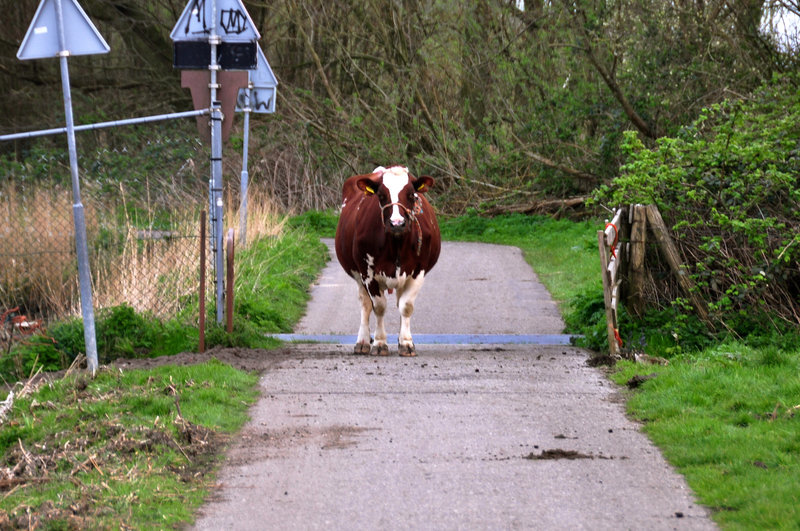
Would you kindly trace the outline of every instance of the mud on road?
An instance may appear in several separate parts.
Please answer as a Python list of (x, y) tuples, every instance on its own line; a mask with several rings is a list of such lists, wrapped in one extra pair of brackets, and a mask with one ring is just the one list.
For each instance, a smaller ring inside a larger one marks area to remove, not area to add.
[[(600, 369), (587, 366), (588, 352), (568, 346), (494, 345), (424, 345), (418, 358), (355, 356), (350, 345), (295, 345), (266, 361), (260, 383), (263, 398), (251, 411), (252, 419), (233, 443), (212, 499), (203, 507), (195, 529), (689, 529), (714, 529), (705, 509), (696, 504), (689, 489), (624, 412), (621, 390), (607, 381)], [(248, 358), (251, 352), (219, 352), (223, 355)]]

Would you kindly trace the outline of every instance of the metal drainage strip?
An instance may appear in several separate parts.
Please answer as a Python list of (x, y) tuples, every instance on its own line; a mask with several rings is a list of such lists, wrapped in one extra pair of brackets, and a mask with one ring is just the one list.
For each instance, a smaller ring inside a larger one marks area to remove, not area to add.
[[(521, 335), (513, 334), (414, 334), (414, 344), (523, 344), (546, 345), (570, 345), (576, 336), (565, 334), (525, 334)], [(318, 334), (270, 334), (269, 336), (283, 341), (294, 342), (313, 342), (346, 344), (355, 343), (357, 337), (352, 335)], [(387, 343), (392, 344), (397, 343), (397, 335), (388, 335)]]

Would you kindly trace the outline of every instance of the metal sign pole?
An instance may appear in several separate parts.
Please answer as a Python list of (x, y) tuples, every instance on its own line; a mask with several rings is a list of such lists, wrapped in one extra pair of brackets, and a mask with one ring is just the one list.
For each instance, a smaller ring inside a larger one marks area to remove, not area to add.
[(80, 291), (81, 295), (80, 300), (84, 326), (84, 334), (88, 369), (95, 375), (98, 364), (96, 338), (87, 241), (84, 208), (81, 202), (77, 153), (73, 117), (67, 58), (69, 54), (66, 47), (61, 0), (56, 0), (55, 5), (59, 42), (61, 50), (59, 54), (67, 130), (67, 135), (73, 193), (73, 214), (79, 275)]
[[(209, 69), (209, 102), (211, 109), (210, 134), (211, 149), (209, 191), (212, 233), (212, 248), (216, 273), (217, 322), (221, 324), (224, 311), (224, 270), (223, 225), (224, 207), (222, 177), (222, 150), (223, 134), (227, 134), (233, 115), (233, 106), (239, 89), (245, 85), (242, 76), (226, 71), (247, 70), (255, 68), (258, 62), (256, 41), (261, 37), (241, 0), (215, 0), (207, 1), (189, 0), (170, 36), (174, 43), (175, 67), (190, 70)], [(184, 72), (181, 77), (192, 91), (196, 109), (199, 101), (205, 100), (205, 91), (198, 81), (201, 77)], [(223, 108), (230, 114), (223, 117)], [(204, 61), (202, 57), (209, 57), (209, 62)], [(205, 130), (201, 130), (201, 136), (205, 137)]]
[(224, 311), (224, 267), (223, 244), (223, 222), (224, 208), (222, 178), (222, 121), (221, 102), (217, 100), (218, 78), (217, 74), (220, 67), (217, 61), (217, 47), (222, 42), (216, 30), (217, 10), (216, 0), (212, 0), (212, 21), (209, 39), (210, 49), (210, 98), (212, 111), (211, 118), (211, 173), (212, 217), (214, 245), (213, 249), (216, 273), (216, 311), (217, 323), (222, 323)]
[(240, 245), (244, 246), (246, 242), (247, 208), (248, 198), (248, 182), (249, 178), (248, 171), (248, 155), (249, 133), (249, 122), (251, 109), (250, 100), (252, 92), (252, 83), (248, 83), (248, 87), (245, 91), (247, 103), (244, 109), (243, 140), (243, 152), (240, 188), (241, 199), (240, 200), (240, 220), (239, 235)]

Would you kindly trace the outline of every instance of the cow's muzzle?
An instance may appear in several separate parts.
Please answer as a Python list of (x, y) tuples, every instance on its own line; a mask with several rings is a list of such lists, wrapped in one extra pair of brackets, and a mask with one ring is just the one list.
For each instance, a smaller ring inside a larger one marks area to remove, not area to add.
[(407, 232), (409, 225), (409, 220), (414, 221), (414, 211), (399, 202), (392, 203), (389, 203), (381, 207), (382, 213), (385, 209), (397, 206), (401, 212), (402, 216), (400, 219), (391, 217), (385, 221), (387, 231), (394, 235), (400, 235)]
[(392, 220), (388, 222), (386, 226), (389, 232), (393, 235), (398, 236), (404, 234), (407, 230), (407, 224), (404, 218), (403, 220)]
[(422, 212), (422, 207), (419, 201), (415, 201), (412, 210), (400, 203), (390, 203), (381, 207), (381, 212), (388, 208), (396, 205), (404, 211), (402, 219), (394, 220), (389, 219), (386, 222), (387, 231), (394, 236), (399, 236), (404, 234), (409, 231), (412, 224), (416, 224), (417, 232), (416, 255), (420, 256), (422, 245), (422, 231), (418, 217)]

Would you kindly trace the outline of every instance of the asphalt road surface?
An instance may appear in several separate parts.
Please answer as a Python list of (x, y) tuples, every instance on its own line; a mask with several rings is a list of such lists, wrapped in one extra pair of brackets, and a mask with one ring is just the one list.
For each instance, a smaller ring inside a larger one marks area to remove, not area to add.
[[(587, 366), (588, 352), (565, 344), (557, 308), (517, 249), (492, 245), (444, 243), (441, 261), (428, 277), (417, 302), (412, 324), (418, 358), (356, 356), (351, 354), (359, 320), (356, 287), (333, 260), (315, 286), (307, 314), (295, 331), (298, 338), (322, 337), (334, 343), (298, 345), (277, 357), (260, 380), (262, 397), (251, 411), (251, 419), (231, 448), (211, 500), (201, 510), (195, 529), (340, 529), (344, 530), (445, 529), (580, 529), (603, 530), (716, 529), (706, 509), (697, 505), (685, 482), (625, 414), (620, 390), (608, 381), (601, 370)], [(386, 331), (397, 333), (400, 322), (392, 305)]]

